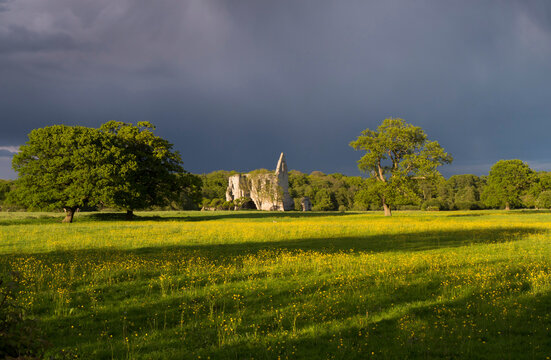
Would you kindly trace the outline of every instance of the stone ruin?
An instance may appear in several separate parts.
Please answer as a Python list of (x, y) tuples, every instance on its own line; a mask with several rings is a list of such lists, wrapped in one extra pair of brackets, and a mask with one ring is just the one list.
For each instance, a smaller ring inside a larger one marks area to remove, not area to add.
[(302, 207), (302, 211), (312, 211), (312, 204), (309, 197), (305, 196), (307, 197), (302, 198), (301, 203)]
[(239, 199), (246, 199), (250, 198), (258, 210), (275, 211), (288, 211), (294, 209), (294, 202), (289, 193), (288, 170), (284, 154), (281, 153), (275, 172), (276, 173), (268, 172), (254, 171), (247, 174), (238, 174), (230, 176), (226, 196), (226, 201), (233, 201)]

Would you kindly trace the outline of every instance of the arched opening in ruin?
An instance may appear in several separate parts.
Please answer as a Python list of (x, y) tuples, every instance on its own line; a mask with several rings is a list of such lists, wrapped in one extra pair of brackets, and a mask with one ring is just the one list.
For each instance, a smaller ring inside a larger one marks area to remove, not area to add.
[(257, 209), (256, 205), (252, 199), (247, 199), (243, 204), (241, 208), (245, 210), (257, 210)]

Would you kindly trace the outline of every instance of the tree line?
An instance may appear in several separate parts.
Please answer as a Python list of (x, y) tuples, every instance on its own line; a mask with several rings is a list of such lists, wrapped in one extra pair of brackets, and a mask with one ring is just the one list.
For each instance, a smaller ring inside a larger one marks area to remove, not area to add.
[[(27, 142), (13, 158), (13, 167), (20, 177), (15, 181), (0, 180), (0, 206), (2, 210), (66, 210), (65, 222), (71, 222), (76, 209), (92, 209), (113, 208), (127, 211), (127, 217), (131, 218), (135, 209), (164, 209), (195, 210), (200, 208), (226, 210), (242, 208), (246, 201), (240, 200), (229, 202), (224, 199), (229, 179), (236, 171), (215, 171), (207, 174), (195, 175), (183, 170), (181, 156), (168, 141), (154, 134), (155, 127), (149, 122), (129, 123), (111, 121), (98, 128), (58, 125), (32, 130)], [(301, 210), (301, 198), (308, 197), (317, 211), (384, 210), (385, 215), (391, 215), (391, 210), (456, 210), (530, 208), (551, 209), (551, 173), (534, 171), (522, 160), (502, 160), (493, 165), (488, 176), (455, 175), (446, 180), (436, 169), (454, 159), (435, 141), (430, 141), (423, 130), (400, 119), (388, 118), (375, 130), (366, 129), (349, 145), (365, 153), (358, 162), (358, 168), (368, 176), (346, 176), (339, 173), (327, 174), (317, 171), (307, 174), (294, 170), (289, 171), (289, 191), (295, 202), (295, 210)]]
[[(447, 179), (442, 176), (437, 177), (434, 181), (420, 181), (410, 194), (413, 195), (396, 204), (395, 210), (426, 210), (430, 211), (463, 210), (506, 209), (509, 200), (509, 208), (551, 209), (551, 172), (529, 170), (522, 184), (511, 183), (508, 189), (505, 184), (500, 184), (503, 174), (499, 174), (502, 166), (529, 167), (520, 160), (503, 160), (495, 164), (490, 173), (494, 179), (490, 180), (492, 186), (488, 186), (489, 176), (479, 176), (471, 174), (453, 175)], [(377, 185), (374, 180), (355, 176), (347, 176), (339, 173), (327, 174), (317, 171), (307, 174), (292, 169), (289, 173), (289, 191), (295, 202), (295, 210), (301, 210), (300, 200), (308, 195), (316, 211), (377, 211), (384, 210), (377, 193)], [(202, 183), (202, 206), (222, 210), (234, 209), (235, 204), (224, 201), (229, 176), (238, 172), (222, 171), (215, 171), (200, 175)]]
[[(479, 176), (470, 174), (454, 175), (448, 178), (438, 177), (435, 182), (420, 182), (415, 191), (415, 197), (396, 206), (396, 210), (427, 210), (431, 211), (460, 210), (506, 209), (506, 198), (501, 195), (508, 194), (514, 195), (509, 200), (509, 208), (526, 208), (551, 209), (551, 172), (529, 170), (526, 177), (526, 182), (517, 193), (506, 191), (501, 194), (496, 194), (500, 186), (487, 187), (489, 176)], [(289, 191), (295, 202), (295, 210), (301, 210), (300, 200), (306, 196), (310, 197), (315, 211), (377, 211), (383, 209), (375, 191), (373, 180), (355, 176), (347, 176), (339, 173), (327, 174), (317, 171), (307, 174), (292, 169), (289, 173)], [(235, 209), (234, 202), (226, 202), (225, 197), (229, 177), (238, 172), (220, 170), (204, 174), (188, 174), (189, 178), (194, 177), (195, 186), (200, 191), (189, 197), (190, 190), (181, 193), (166, 205), (151, 205), (148, 209), (197, 210), (203, 207), (224, 210)], [(22, 210), (27, 208), (16, 203), (8, 195), (15, 186), (15, 181), (0, 180), (0, 208), (4, 210)], [(52, 206), (29, 208), (33, 210), (54, 210)], [(517, 163), (521, 160), (506, 160), (499, 163)], [(93, 207), (88, 206), (89, 209), (99, 209), (102, 205)]]

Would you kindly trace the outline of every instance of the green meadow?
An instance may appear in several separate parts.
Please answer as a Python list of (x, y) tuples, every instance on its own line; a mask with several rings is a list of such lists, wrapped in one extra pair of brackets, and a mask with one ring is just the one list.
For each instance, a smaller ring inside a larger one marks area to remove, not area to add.
[(521, 359), (545, 359), (551, 357), (551, 212), (540, 211), (473, 211), (465, 212), (397, 212), (390, 218), (378, 213), (140, 212), (134, 221), (125, 221), (123, 214), (78, 213), (73, 224), (61, 224), (61, 213), (0, 213), (0, 271), (5, 276), (14, 270), (19, 276), (20, 287), (15, 298), (49, 342), (48, 356), (90, 359)]

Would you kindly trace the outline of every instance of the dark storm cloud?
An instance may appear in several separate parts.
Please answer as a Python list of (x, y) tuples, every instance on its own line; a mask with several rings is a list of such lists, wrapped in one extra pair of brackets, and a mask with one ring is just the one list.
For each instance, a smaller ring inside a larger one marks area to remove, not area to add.
[(0, 0), (0, 12), (8, 11), (9, 9), (9, 7), (7, 5), (9, 1), (10, 0)]
[(551, 130), (551, 108), (548, 103), (551, 74), (551, 3), (544, 1), (495, 2), (407, 1), (364, 2), (304, 1), (127, 1), (17, 0), (9, 2), (0, 0), (0, 7), (10, 8), (0, 14), (0, 108), (3, 120), (0, 146), (22, 144), (31, 128), (60, 123), (96, 126), (108, 120), (132, 121), (149, 120), (157, 125), (159, 134), (171, 140), (182, 153), (186, 168), (195, 172), (223, 169), (247, 170), (259, 167), (274, 168), (279, 152), (285, 151), (290, 167), (309, 172), (314, 171), (356, 173), (356, 160), (361, 156), (346, 145), (367, 127), (374, 128), (386, 117), (396, 116), (423, 127), (431, 138), (438, 140), (457, 160), (444, 173), (486, 173), (490, 165), (502, 158), (520, 158), (545, 168), (551, 155), (546, 136)]
[(0, 36), (0, 54), (4, 53), (33, 52), (40, 52), (57, 51), (65, 49), (72, 49), (76, 48), (76, 44), (70, 36), (66, 34), (60, 33), (46, 35), (38, 32), (32, 32), (21, 26), (14, 26), (9, 27), (6, 33)]

